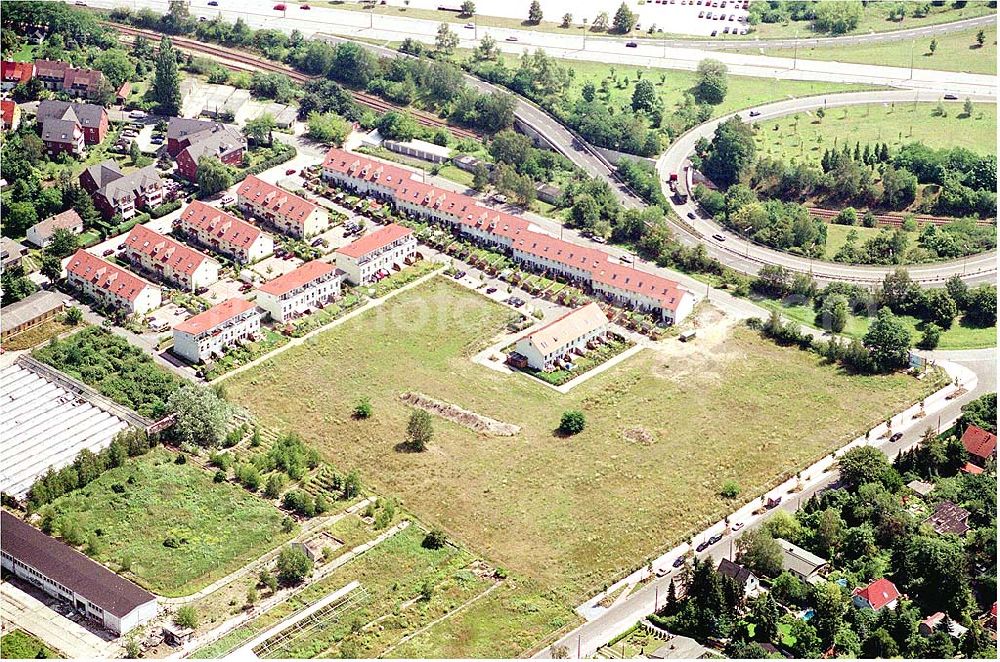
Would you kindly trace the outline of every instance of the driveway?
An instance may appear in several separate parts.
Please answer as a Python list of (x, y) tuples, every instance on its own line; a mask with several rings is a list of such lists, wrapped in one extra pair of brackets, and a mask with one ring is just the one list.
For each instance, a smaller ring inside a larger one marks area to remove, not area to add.
[(35, 636), (70, 659), (118, 657), (118, 646), (108, 633), (105, 639), (56, 610), (69, 611), (66, 605), (46, 596), (46, 602), (42, 601), (8, 581), (4, 581), (0, 586), (0, 615), (5, 624), (14, 626)]

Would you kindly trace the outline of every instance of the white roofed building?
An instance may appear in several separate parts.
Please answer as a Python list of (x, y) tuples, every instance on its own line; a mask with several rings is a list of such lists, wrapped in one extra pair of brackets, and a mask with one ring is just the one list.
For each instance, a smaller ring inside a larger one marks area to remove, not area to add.
[(572, 361), (572, 355), (586, 350), (588, 343), (605, 337), (609, 329), (609, 321), (597, 303), (591, 303), (573, 310), (519, 339), (516, 344), (516, 352), (527, 359), (529, 367), (536, 370), (549, 370), (553, 368), (555, 361)]

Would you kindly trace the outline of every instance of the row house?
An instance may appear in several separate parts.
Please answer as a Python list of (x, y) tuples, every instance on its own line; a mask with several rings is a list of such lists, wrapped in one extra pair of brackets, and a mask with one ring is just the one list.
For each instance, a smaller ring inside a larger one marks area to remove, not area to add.
[(179, 173), (188, 180), (193, 182), (197, 181), (197, 177), (199, 160), (203, 157), (216, 158), (223, 164), (237, 166), (241, 164), (246, 147), (245, 139), (239, 131), (222, 125), (218, 125), (211, 130), (199, 133), (190, 137), (191, 142), (178, 153), (175, 159)]
[(161, 294), (160, 289), (132, 273), (80, 248), (70, 259), (67, 265), (67, 281), (70, 286), (82, 292), (86, 295), (126, 314), (138, 314), (143, 315), (161, 306)]
[[(614, 262), (607, 252), (577, 245), (549, 235), (527, 220), (482, 205), (474, 198), (428, 185), (408, 175), (400, 168), (334, 148), (324, 160), (323, 175), (326, 180), (359, 192), (389, 199), (397, 209), (410, 215), (448, 226), (476, 241), (508, 252), (515, 261), (535, 270), (557, 274), (586, 287), (617, 305), (652, 314), (671, 324), (680, 322), (694, 309), (694, 295), (674, 281)], [(352, 276), (345, 264), (349, 281)]]
[(296, 238), (307, 238), (324, 230), (329, 224), (329, 216), (325, 209), (277, 186), (266, 182), (255, 176), (248, 176), (237, 188), (237, 204), (244, 211), (250, 213), (276, 228), (283, 233)]
[(221, 210), (199, 201), (192, 201), (182, 213), (177, 222), (180, 230), (203, 246), (243, 264), (253, 263), (272, 254), (274, 250), (274, 242), (270, 236), (258, 228)]
[(122, 173), (117, 163), (111, 159), (89, 167), (80, 175), (80, 184), (92, 197), (96, 206), (107, 219), (119, 214), (124, 221), (136, 215), (138, 208), (154, 208), (164, 201), (164, 188), (163, 183), (154, 165), (147, 166), (127, 174)]
[(2, 129), (5, 131), (15, 131), (20, 126), (21, 122), (22, 113), (21, 109), (13, 100), (5, 100), (0, 101), (0, 117), (2, 117)]
[(37, 223), (28, 228), (26, 236), (27, 241), (40, 248), (44, 248), (50, 244), (57, 230), (64, 230), (77, 235), (82, 234), (84, 230), (84, 223), (77, 211), (71, 208)]
[(96, 104), (76, 103), (54, 100), (44, 100), (39, 103), (36, 118), (38, 124), (44, 135), (46, 124), (52, 120), (58, 120), (74, 122), (82, 129), (85, 145), (95, 145), (103, 142), (109, 129), (109, 117), (105, 107)]
[(336, 254), (337, 267), (344, 273), (347, 280), (356, 285), (372, 283), (390, 274), (393, 269), (397, 270), (416, 255), (417, 243), (414, 233), (408, 228), (395, 224), (389, 224), (368, 235), (361, 238), (344, 247), (337, 249)]
[(140, 224), (133, 227), (125, 241), (124, 256), (134, 265), (159, 279), (185, 290), (195, 291), (218, 282), (220, 264), (204, 254), (144, 226)]
[(525, 358), (529, 366), (536, 370), (550, 370), (559, 361), (573, 361), (573, 354), (585, 352), (588, 346), (593, 340), (606, 338), (609, 328), (609, 321), (597, 303), (592, 302), (584, 306), (570, 311), (551, 322), (527, 334), (516, 342), (516, 352)]
[(35, 74), (35, 65), (31, 62), (15, 62), (6, 60), (0, 63), (0, 90), (7, 92), (11, 90), (19, 84), (27, 83)]
[(76, 68), (64, 61), (36, 60), (34, 64), (35, 68), (35, 75), (41, 82), (44, 88), (53, 91), (62, 91), (75, 96), (91, 98), (96, 97), (98, 89), (104, 80), (104, 74), (97, 70)]
[(261, 320), (262, 315), (256, 305), (241, 298), (231, 298), (173, 327), (173, 352), (193, 364), (205, 362), (215, 357), (221, 357), (229, 347), (246, 342), (251, 342), (260, 338)]
[(285, 322), (311, 309), (333, 301), (340, 295), (343, 276), (333, 265), (319, 260), (313, 260), (288, 273), (282, 275), (261, 286), (258, 291), (257, 304), (270, 314), (271, 318), (277, 322)]

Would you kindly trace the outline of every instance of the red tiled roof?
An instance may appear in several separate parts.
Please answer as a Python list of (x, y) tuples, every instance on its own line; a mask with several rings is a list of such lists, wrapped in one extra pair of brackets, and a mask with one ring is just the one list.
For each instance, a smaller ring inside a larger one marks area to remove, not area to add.
[(194, 335), (210, 330), (245, 312), (255, 308), (255, 304), (240, 298), (231, 298), (174, 326), (174, 330)]
[(900, 594), (896, 586), (890, 580), (883, 578), (874, 581), (866, 587), (855, 589), (854, 594), (863, 598), (870, 604), (873, 609), (877, 611), (893, 601), (899, 598)]
[(133, 227), (125, 241), (127, 248), (147, 256), (152, 260), (171, 267), (174, 272), (183, 274), (190, 277), (209, 257), (184, 245), (170, 238), (160, 234), (140, 224)]
[(192, 201), (179, 218), (183, 223), (197, 227), (212, 234), (223, 243), (242, 248), (248, 248), (261, 236), (262, 231), (254, 226), (225, 212), (198, 201)]
[(996, 448), (997, 439), (996, 435), (974, 425), (970, 425), (965, 431), (962, 437), (962, 442), (969, 454), (977, 458), (986, 459), (992, 456)]
[(411, 179), (411, 172), (398, 166), (371, 159), (364, 156), (355, 154), (333, 147), (328, 153), (323, 164), (323, 168), (351, 176), (351, 177), (382, 185), (395, 190), (401, 184)]
[(146, 287), (153, 287), (149, 283), (130, 272), (89, 253), (82, 249), (78, 250), (71, 258), (67, 266), (67, 271), (103, 290), (129, 301), (134, 301)]
[(974, 475), (978, 475), (983, 473), (983, 469), (971, 463), (966, 463), (961, 469), (961, 471), (970, 474)]
[(393, 223), (383, 227), (376, 231), (351, 243), (344, 247), (340, 248), (335, 252), (354, 258), (359, 258), (380, 249), (389, 244), (401, 238), (413, 234), (411, 229)]
[(0, 65), (2, 69), (2, 80), (5, 82), (11, 82), (22, 83), (26, 82), (32, 78), (34, 70), (34, 64), (30, 62), (21, 62), (3, 61)]
[(54, 77), (63, 78), (71, 65), (65, 61), (40, 59), (35, 61), (35, 65), (36, 75), (44, 77)]
[(317, 205), (287, 191), (264, 181), (255, 176), (248, 176), (237, 190), (238, 196), (246, 198), (256, 205), (266, 208), (277, 217), (287, 220), (300, 226), (304, 225), (305, 220), (317, 209)]
[(329, 263), (318, 260), (313, 260), (292, 271), (282, 275), (270, 281), (259, 288), (260, 291), (276, 296), (279, 296), (335, 271), (335, 267)]
[(88, 91), (97, 86), (103, 78), (103, 74), (101, 71), (92, 69), (79, 69), (71, 67), (65, 70), (65, 76), (63, 86), (64, 90), (69, 90), (75, 87), (79, 87)]
[(9, 126), (13, 124), (16, 105), (14, 101), (8, 100), (0, 101), (0, 115), (2, 115), (2, 121), (4, 125)]

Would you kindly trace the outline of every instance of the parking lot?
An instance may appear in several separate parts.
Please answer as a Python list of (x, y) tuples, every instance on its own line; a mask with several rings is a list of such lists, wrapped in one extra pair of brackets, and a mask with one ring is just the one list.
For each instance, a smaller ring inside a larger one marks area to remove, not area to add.
[(0, 614), (5, 625), (12, 625), (38, 637), (69, 658), (102, 658), (117, 657), (119, 647), (108, 633), (101, 632), (101, 636), (80, 624), (86, 622), (66, 604), (20, 583), (16, 587), (11, 581), (4, 581), (0, 586)]

